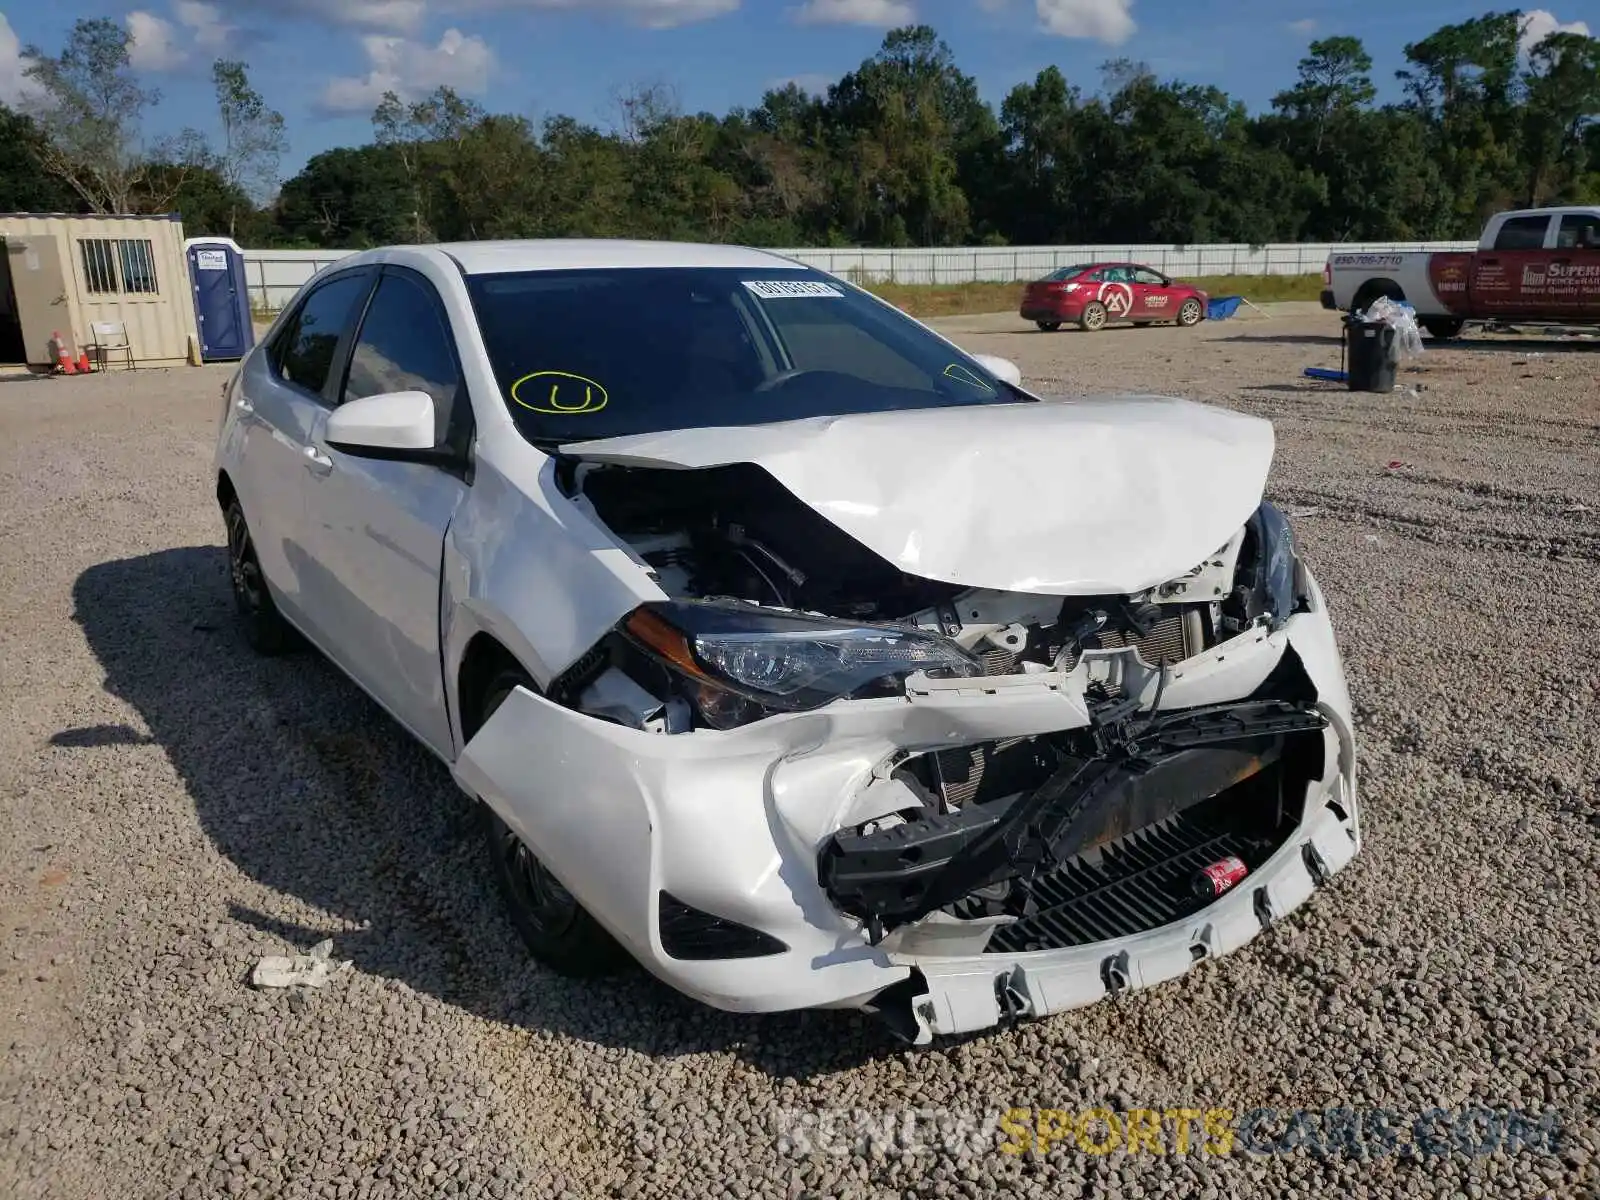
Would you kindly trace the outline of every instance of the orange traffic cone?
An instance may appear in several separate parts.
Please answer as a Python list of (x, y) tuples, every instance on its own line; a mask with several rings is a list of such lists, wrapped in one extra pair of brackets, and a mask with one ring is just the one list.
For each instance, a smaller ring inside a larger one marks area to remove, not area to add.
[(86, 351), (81, 351), (77, 363), (77, 369), (80, 374), (88, 374), (92, 372), (90, 361)]
[(68, 352), (59, 332), (55, 331), (52, 338), (56, 351), (59, 366), (63, 373), (69, 375), (77, 375), (77, 369)]

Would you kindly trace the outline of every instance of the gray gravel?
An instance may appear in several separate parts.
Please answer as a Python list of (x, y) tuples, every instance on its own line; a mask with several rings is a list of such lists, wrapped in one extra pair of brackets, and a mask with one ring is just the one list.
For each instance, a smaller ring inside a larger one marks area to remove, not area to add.
[[(310, 655), (265, 663), (245, 653), (233, 630), (208, 471), (223, 368), (0, 384), (0, 1186), (3, 1196), (965, 1196), (1004, 1186), (1026, 1195), (1600, 1196), (1600, 492), (1600, 352), (1534, 342), (1431, 350), (1394, 396), (1354, 394), (1299, 379), (1302, 365), (1338, 365), (1331, 318), (1318, 315), (1090, 335), (1022, 333), (1013, 319), (952, 322), (970, 348), (1009, 355), (1042, 387), (1160, 391), (1208, 398), (1274, 419), (1280, 447), (1271, 493), (1290, 510), (1333, 608), (1360, 720), (1366, 852), (1289, 922), (1185, 979), (1120, 1001), (923, 1052), (904, 1052), (855, 1015), (818, 1013), (740, 1019), (701, 1008), (642, 977), (598, 985), (564, 981), (528, 963), (488, 884), (473, 815), (448, 778), (332, 669)], [(1385, 1107), (1403, 1123), (1435, 1106), (1555, 1109), (1565, 1132), (1557, 1151), (1431, 1157), (1276, 1154), (995, 1153), (1003, 1133), (924, 1150), (834, 1155), (780, 1142), (789, 1114), (855, 1108), (880, 1117), (919, 1107), (989, 1117), (1010, 1106), (1081, 1109)], [(252, 990), (245, 979), (259, 957), (305, 950), (325, 936), (355, 968), (303, 997)]]

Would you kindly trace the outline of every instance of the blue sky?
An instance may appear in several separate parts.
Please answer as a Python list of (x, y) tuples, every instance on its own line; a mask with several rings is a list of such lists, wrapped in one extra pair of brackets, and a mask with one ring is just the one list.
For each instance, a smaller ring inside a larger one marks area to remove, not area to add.
[[(1293, 80), (1296, 62), (1310, 39), (1333, 34), (1359, 35), (1374, 56), (1376, 81), (1391, 95), (1404, 43), (1497, 6), (1435, 0), (1383, 5), (1315, 0), (1233, 0), (1209, 5), (1188, 0), (145, 0), (132, 4), (115, 0), (0, 0), (0, 101), (16, 102), (21, 88), (19, 48), (33, 43), (54, 52), (78, 16), (111, 16), (129, 27), (140, 71), (164, 94), (148, 132), (215, 125), (207, 70), (219, 54), (245, 58), (266, 101), (286, 115), (290, 138), (286, 176), (322, 148), (368, 140), (370, 110), (386, 86), (416, 96), (447, 83), (494, 109), (540, 118), (560, 111), (603, 126), (611, 122), (615, 91), (636, 83), (669, 83), (686, 110), (722, 112), (734, 105), (754, 106), (765, 88), (790, 78), (819, 89), (873, 53), (886, 27), (916, 19), (935, 26), (996, 107), (1009, 89), (1052, 62), (1087, 93), (1098, 88), (1100, 63), (1121, 55), (1146, 62), (1161, 76), (1215, 84), (1258, 110)], [(1595, 0), (1563, 0), (1564, 7), (1534, 11), (1535, 28), (1573, 27), (1592, 33), (1581, 18), (1596, 16)]]

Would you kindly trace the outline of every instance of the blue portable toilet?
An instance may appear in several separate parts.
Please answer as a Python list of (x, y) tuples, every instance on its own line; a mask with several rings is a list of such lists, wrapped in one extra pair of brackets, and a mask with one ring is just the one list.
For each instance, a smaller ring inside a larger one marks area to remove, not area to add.
[(185, 250), (192, 282), (202, 362), (238, 361), (253, 347), (255, 340), (243, 251), (236, 242), (229, 238), (203, 237), (186, 240)]

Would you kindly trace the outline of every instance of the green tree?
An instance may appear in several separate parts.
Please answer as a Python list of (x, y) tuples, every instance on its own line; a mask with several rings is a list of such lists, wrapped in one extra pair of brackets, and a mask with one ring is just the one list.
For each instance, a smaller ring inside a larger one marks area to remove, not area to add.
[(58, 176), (45, 169), (44, 162), (48, 142), (38, 124), (26, 114), (0, 104), (0, 212), (85, 212), (86, 204), (81, 195)]
[(140, 141), (140, 125), (147, 110), (159, 102), (159, 92), (141, 87), (134, 76), (129, 59), (129, 34), (123, 26), (108, 18), (77, 20), (61, 53), (51, 57), (32, 44), (22, 52), (29, 64), (24, 72), (44, 93), (33, 111), (46, 135), (38, 154), (43, 167), (74, 190), (94, 213), (130, 212), (150, 162)]
[(231, 237), (236, 231), (242, 214), (250, 213), (255, 204), (269, 198), (277, 186), (280, 159), (287, 146), (284, 117), (268, 107), (249, 81), (247, 63), (236, 60), (216, 60), (212, 73), (223, 140), (218, 159), (219, 177), (233, 192), (245, 199), (230, 212), (226, 227)]

